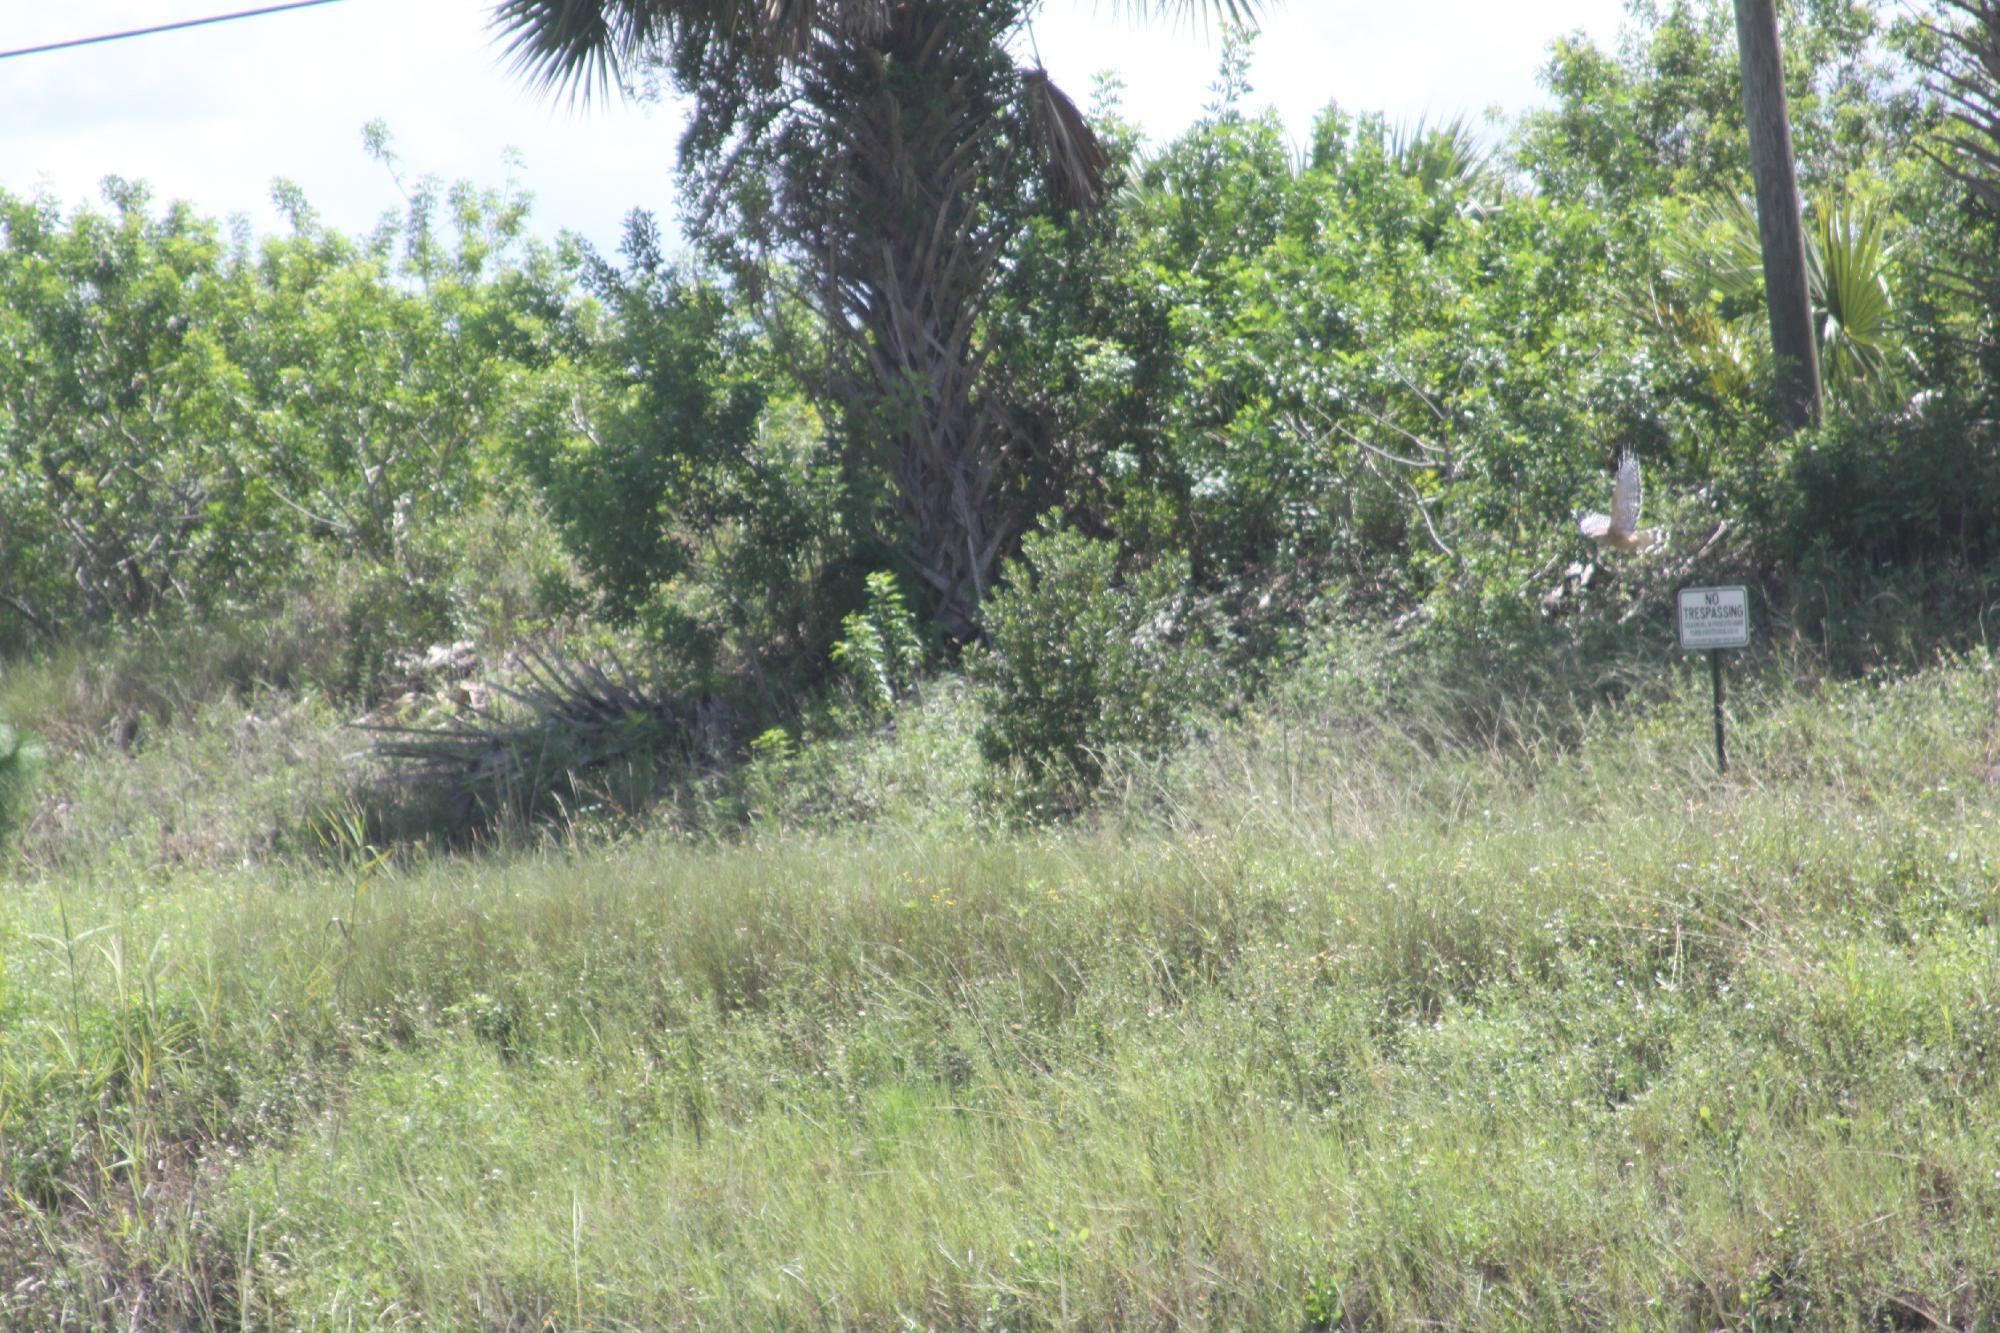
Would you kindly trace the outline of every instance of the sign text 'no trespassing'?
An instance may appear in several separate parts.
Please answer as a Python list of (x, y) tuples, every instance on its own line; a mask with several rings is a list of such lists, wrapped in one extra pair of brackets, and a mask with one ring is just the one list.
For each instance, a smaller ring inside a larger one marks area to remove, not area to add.
[(1679, 645), (1685, 650), (1704, 650), (1746, 647), (1748, 642), (1748, 601), (1746, 589), (1741, 586), (1707, 588), (1688, 588), (1680, 590), (1678, 596)]

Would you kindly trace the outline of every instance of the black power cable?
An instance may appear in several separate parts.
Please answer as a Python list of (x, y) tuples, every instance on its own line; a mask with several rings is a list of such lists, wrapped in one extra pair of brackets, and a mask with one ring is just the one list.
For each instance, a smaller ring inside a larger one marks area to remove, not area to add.
[(36, 46), (0, 52), (0, 60), (110, 42), (171, 31), (205, 26), (333, 3), (337, 0), (291, 0), (291, 2), (242, 11), (87, 37), (72, 39)]

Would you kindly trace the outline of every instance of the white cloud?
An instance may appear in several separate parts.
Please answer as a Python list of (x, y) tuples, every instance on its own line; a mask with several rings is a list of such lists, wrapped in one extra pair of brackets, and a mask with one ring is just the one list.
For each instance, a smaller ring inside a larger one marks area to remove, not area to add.
[[(485, 30), (486, 0), (344, 0), (339, 4), (0, 63), (0, 186), (21, 193), (43, 184), (67, 204), (96, 198), (98, 180), (109, 173), (148, 180), (159, 197), (187, 198), (211, 214), (247, 213), (261, 229), (278, 225), (267, 195), (273, 178), (290, 177), (333, 224), (358, 231), (401, 202), (392, 179), (361, 148), (361, 127), (376, 117), (388, 122), (405, 170), (490, 184), (504, 179), (506, 149), (522, 151), (540, 229), (575, 228), (602, 245), (614, 242), (624, 213), (636, 205), (672, 214), (672, 121), (645, 108), (619, 107), (573, 114), (532, 96), (504, 70), (499, 49)], [(9, 47), (226, 11), (235, 0), (74, 0), (8, 23)]]
[[(1612, 42), (1623, 7), (1619, 0), (1409, 0), (1389, 6), (1373, 0), (1293, 0), (1270, 7), (1252, 50), (1252, 106), (1275, 106), (1293, 138), (1303, 140), (1317, 114), (1333, 101), (1351, 111), (1382, 111), (1395, 121), (1429, 114), (1434, 120), (1462, 111), (1477, 117), (1491, 105), (1513, 114), (1543, 100), (1536, 79), (1554, 37), (1583, 27), (1604, 44)], [(1125, 107), (1156, 142), (1177, 133), (1200, 114), (1216, 76), (1221, 46), (1215, 32), (1142, 24), (1093, 12), (1091, 6), (1050, 4), (1036, 22), (1035, 43), (1059, 83), (1080, 95), (1100, 69), (1116, 69), (1126, 87)]]
[[(678, 121), (669, 109), (610, 105), (576, 113), (533, 95), (508, 70), (485, 24), (492, 0), (343, 0), (322, 7), (0, 63), (0, 187), (19, 193), (45, 186), (67, 204), (93, 199), (105, 174), (146, 179), (160, 197), (185, 198), (212, 214), (246, 213), (260, 229), (279, 225), (267, 195), (273, 178), (290, 177), (334, 225), (359, 231), (400, 202), (390, 178), (361, 151), (360, 127), (377, 116), (388, 122), (407, 170), (490, 184), (503, 180), (505, 149), (522, 151), (539, 230), (574, 229), (609, 249), (633, 206), (673, 216), (672, 156)], [(1535, 75), (1554, 36), (1582, 24), (1607, 42), (1615, 31), (1619, 0), (1409, 0), (1392, 7), (1370, 0), (1294, 0), (1272, 10), (1254, 50), (1253, 105), (1275, 104), (1295, 138), (1328, 101), (1398, 117), (1526, 106), (1536, 99)], [(1125, 109), (1158, 142), (1182, 130), (1206, 102), (1220, 52), (1216, 34), (1093, 14), (1091, 4), (1052, 0), (1036, 24), (1035, 42), (1059, 83), (1082, 97), (1099, 69), (1115, 70), (1126, 84)], [(62, 5), (11, 5), (2, 46), (17, 47), (241, 8), (236, 0), (68, 0)]]

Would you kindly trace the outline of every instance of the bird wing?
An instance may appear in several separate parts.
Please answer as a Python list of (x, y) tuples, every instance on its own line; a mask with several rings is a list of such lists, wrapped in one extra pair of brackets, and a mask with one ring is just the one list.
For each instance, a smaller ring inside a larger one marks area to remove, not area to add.
[(1600, 540), (1607, 535), (1611, 527), (1612, 521), (1610, 517), (1599, 513), (1590, 513), (1580, 517), (1578, 521), (1579, 531), (1588, 538)]
[(1627, 449), (1621, 454), (1618, 465), (1612, 511), (1612, 526), (1620, 535), (1629, 536), (1637, 531), (1641, 505), (1641, 474), (1638, 459)]

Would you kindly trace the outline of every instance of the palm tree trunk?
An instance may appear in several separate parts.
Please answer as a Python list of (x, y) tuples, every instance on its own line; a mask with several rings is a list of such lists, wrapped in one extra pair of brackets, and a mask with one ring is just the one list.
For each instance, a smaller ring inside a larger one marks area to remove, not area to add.
[(1817, 425), (1821, 417), (1822, 392), (1798, 190), (1774, 0), (1734, 0), (1753, 178), (1756, 194), (1768, 316), (1771, 329), (1780, 417), (1791, 430)]
[(1014, 459), (1004, 421), (981, 394), (985, 356), (975, 337), (1002, 253), (1014, 230), (1005, 208), (994, 208), (996, 159), (1005, 157), (999, 75), (1011, 76), (1011, 66), (996, 66), (991, 43), (968, 31), (964, 6), (939, 3), (898, 6), (887, 31), (865, 47), (846, 44), (822, 51), (823, 69), (806, 86), (828, 102), (825, 124), (838, 125), (843, 142), (832, 175), (845, 199), (816, 209), (830, 221), (815, 247), (821, 270), (820, 300), (831, 325), (859, 349), (866, 374), (844, 394), (851, 418), (883, 436), (890, 450), (891, 507), (910, 569), (931, 589), (933, 612), (948, 634), (962, 643), (977, 634), (977, 611), (1015, 529), (1001, 502)]

